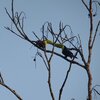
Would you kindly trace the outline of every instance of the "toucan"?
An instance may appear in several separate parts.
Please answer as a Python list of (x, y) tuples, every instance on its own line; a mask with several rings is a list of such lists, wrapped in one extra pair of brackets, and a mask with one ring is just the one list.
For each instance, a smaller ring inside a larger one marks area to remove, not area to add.
[(72, 59), (73, 58), (77, 58), (77, 57), (73, 55), (73, 53), (65, 46), (63, 46), (62, 50), (62, 54), (66, 57), (70, 57)]
[(54, 47), (62, 48), (62, 54), (66, 57), (64, 58), (69, 57), (72, 59), (73, 58), (77, 58), (77, 57), (73, 55), (73, 53), (69, 50), (70, 49), (65, 46), (61, 44), (55, 43), (55, 44), (51, 41), (50, 40), (46, 40), (42, 41), (43, 40), (37, 40), (36, 43), (39, 47), (44, 48), (42, 49), (46, 48), (46, 44), (50, 44), (56, 46)]

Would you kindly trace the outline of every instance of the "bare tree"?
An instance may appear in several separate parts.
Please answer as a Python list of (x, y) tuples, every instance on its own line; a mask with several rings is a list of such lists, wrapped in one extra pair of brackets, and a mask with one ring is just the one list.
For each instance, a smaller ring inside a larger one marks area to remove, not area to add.
[[(64, 88), (68, 78), (68, 76), (70, 72), (72, 65), (76, 65), (81, 67), (81, 68), (85, 69), (88, 77), (88, 84), (87, 82), (88, 89), (88, 93), (87, 100), (92, 100), (92, 91), (96, 91), (94, 92), (100, 95), (99, 91), (97, 91), (95, 87), (98, 87), (99, 85), (92, 87), (92, 76), (90, 62), (91, 64), (92, 54), (92, 50), (96, 39), (97, 33), (98, 35), (98, 30), (100, 26), (100, 19), (98, 22), (96, 26), (94, 26), (94, 21), (93, 16), (94, 18), (97, 14), (97, 8), (95, 14), (92, 6), (94, 2), (96, 9), (98, 4), (100, 7), (100, 2), (96, 0), (89, 0), (89, 5), (84, 1), (86, 0), (81, 0), (83, 4), (88, 12), (89, 22), (90, 25), (88, 43), (88, 59), (85, 58), (84, 53), (84, 49), (82, 45), (80, 36), (79, 35), (75, 36), (73, 33), (70, 25), (63, 25), (63, 24), (61, 21), (59, 24), (59, 30), (57, 34), (54, 31), (52, 25), (53, 24), (49, 22), (45, 22), (42, 26), (42, 30), (41, 28), (42, 37), (41, 38), (34, 32), (32, 32), (34, 36), (35, 38), (36, 36), (36, 40), (32, 40), (26, 33), (24, 30), (24, 21), (25, 17), (23, 15), (24, 12), (20, 12), (15, 11), (14, 6), (14, 0), (12, 0), (11, 7), (11, 15), (5, 7), (5, 9), (8, 16), (12, 22), (14, 27), (18, 30), (16, 31), (11, 27), (5, 27), (6, 29), (10, 31), (14, 34), (22, 39), (26, 40), (27, 41), (31, 44), (38, 48), (42, 53), (37, 50), (36, 55), (34, 59), (34, 61), (37, 59), (35, 59), (37, 55), (41, 57), (46, 67), (48, 74), (48, 85), (50, 93), (52, 100), (55, 100), (55, 97), (54, 92), (52, 88), (51, 75), (51, 65), (52, 57), (55, 55), (69, 62), (69, 68), (66, 73), (66, 75), (63, 82), (62, 83), (61, 87), (59, 90), (59, 100), (61, 100), (62, 95), (63, 91)], [(62, 54), (57, 52), (56, 53), (56, 48), (58, 48), (62, 49)], [(46, 48), (46, 43), (52, 45), (51, 49)], [(69, 43), (70, 45), (70, 47), (65, 47), (66, 43)], [(79, 57), (82, 62), (81, 64), (77, 58), (77, 56)], [(70, 33), (65, 31), (69, 28), (70, 29)], [(95, 31), (94, 29), (95, 27)]]

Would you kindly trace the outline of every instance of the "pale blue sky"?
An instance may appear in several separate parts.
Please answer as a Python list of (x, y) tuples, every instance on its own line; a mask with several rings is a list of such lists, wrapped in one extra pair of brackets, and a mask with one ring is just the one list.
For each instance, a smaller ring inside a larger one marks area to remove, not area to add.
[[(10, 9), (11, 0), (0, 0), (0, 12), (1, 10), (0, 17), (0, 67), (0, 73), (1, 71), (5, 81), (5, 82), (23, 97), (23, 100), (51, 100), (51, 98), (49, 92), (47, 81), (47, 71), (40, 57), (36, 58), (40, 61), (37, 61), (37, 66), (35, 69), (35, 63), (34, 63), (32, 58), (33, 58), (36, 51), (36, 48), (34, 48), (34, 45), (31, 49), (31, 45), (27, 42), (17, 37), (10, 32), (5, 29), (4, 26), (10, 26), (11, 24), (10, 20), (5, 12), (5, 6), (9, 11)], [(71, 25), (73, 31), (76, 35), (80, 34), (82, 40), (84, 51), (85, 56), (87, 57), (87, 41), (89, 29), (89, 21), (88, 14), (86, 10), (81, 1), (82, 0), (15, 0), (14, 4), (17, 10), (20, 11), (24, 11), (26, 15), (25, 28), (26, 33), (30, 35), (31, 36), (32, 31), (36, 32), (39, 36), (41, 34), (40, 29), (43, 24), (47, 21), (52, 22), (53, 25), (56, 32), (57, 32), (59, 22), (61, 21), (65, 24), (67, 24)], [(87, 76), (85, 70), (77, 66), (73, 65), (72, 69), (67, 82), (62, 98), (62, 100), (71, 100), (71, 98), (75, 98), (75, 100), (86, 100), (87, 92)], [(58, 97), (58, 91), (60, 87), (66, 71), (68, 68), (68, 62), (65, 61), (60, 58), (56, 57), (54, 57), (52, 63), (52, 83), (55, 93), (56, 97)], [(97, 36), (92, 57), (91, 69), (93, 74), (93, 85), (98, 84), (100, 84), (100, 78), (99, 80), (100, 72), (100, 59), (99, 61), (100, 52), (99, 54), (100, 48), (100, 37), (98, 34)], [(17, 100), (15, 96), (13, 95), (3, 87), (0, 87), (0, 100)], [(98, 15), (99, 16), (95, 17), (96, 21), (100, 18), (100, 10), (98, 10)], [(97, 97), (97, 100), (100, 100), (100, 97)], [(100, 34), (100, 30), (99, 28), (99, 32)]]

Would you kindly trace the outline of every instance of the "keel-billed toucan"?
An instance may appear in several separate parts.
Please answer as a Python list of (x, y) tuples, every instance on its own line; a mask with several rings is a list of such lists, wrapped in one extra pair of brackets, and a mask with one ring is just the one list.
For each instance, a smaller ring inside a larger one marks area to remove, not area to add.
[(63, 44), (55, 43), (49, 40), (43, 40), (45, 41), (39, 40), (37, 41), (36, 42), (36, 43), (39, 47), (44, 48), (46, 47), (46, 44), (50, 44), (55, 46), (55, 47), (63, 49), (62, 50), (62, 54), (66, 57), (70, 57), (72, 60), (72, 58), (76, 58), (78, 57), (74, 56), (72, 52), (65, 46)]

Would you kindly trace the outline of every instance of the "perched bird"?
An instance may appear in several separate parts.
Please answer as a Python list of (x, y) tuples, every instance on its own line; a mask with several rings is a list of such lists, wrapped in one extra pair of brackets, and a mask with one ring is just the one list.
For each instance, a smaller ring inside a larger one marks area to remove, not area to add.
[(78, 57), (74, 56), (72, 52), (65, 46), (63, 46), (62, 50), (62, 54), (66, 56), (64, 57), (70, 57), (72, 60), (72, 58), (76, 58)]
[(36, 43), (39, 47), (44, 48), (42, 49), (46, 48), (46, 45), (49, 44), (50, 44), (58, 48), (61, 48), (62, 50), (62, 54), (66, 56), (64, 57), (70, 57), (72, 59), (73, 58), (77, 58), (77, 57), (73, 55), (73, 54), (67, 47), (62, 44), (56, 43), (55, 44), (50, 40), (42, 40), (44, 41), (40, 40), (37, 40)]

